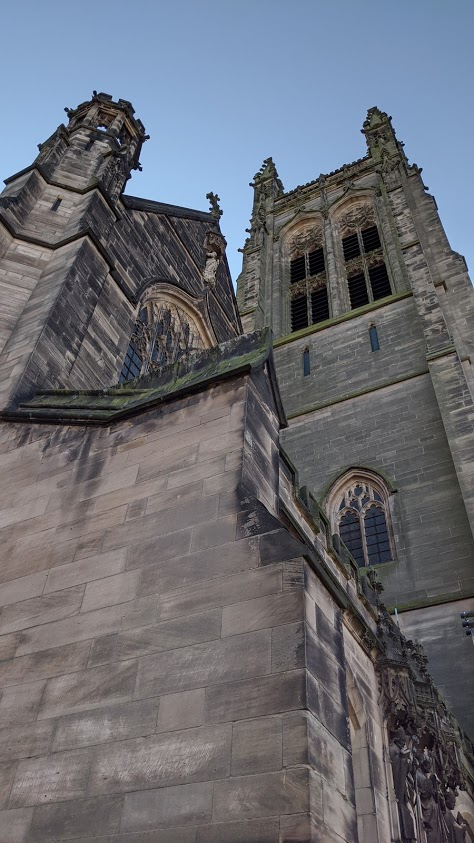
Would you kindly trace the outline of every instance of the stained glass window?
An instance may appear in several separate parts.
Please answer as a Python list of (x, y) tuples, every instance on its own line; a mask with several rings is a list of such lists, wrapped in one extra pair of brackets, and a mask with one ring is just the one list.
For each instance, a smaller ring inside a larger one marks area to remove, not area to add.
[(158, 371), (184, 357), (203, 348), (202, 337), (192, 317), (174, 303), (158, 299), (149, 298), (146, 303), (140, 310), (120, 374), (119, 384), (152, 371)]
[[(353, 478), (352, 482), (345, 486), (344, 490), (338, 493), (334, 500), (337, 512), (336, 521), (336, 526), (341, 538), (354, 558), (359, 567), (364, 567), (390, 561), (393, 557), (393, 549), (388, 520), (388, 495), (383, 493), (382, 484), (365, 480)], [(380, 486), (379, 491), (374, 486)]]

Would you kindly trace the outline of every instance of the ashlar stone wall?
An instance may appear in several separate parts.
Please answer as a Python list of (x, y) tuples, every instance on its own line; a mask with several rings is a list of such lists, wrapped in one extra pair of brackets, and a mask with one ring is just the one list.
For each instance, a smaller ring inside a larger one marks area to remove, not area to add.
[(303, 556), (304, 544), (274, 516), (278, 489), (278, 421), (264, 370), (174, 401), (109, 427), (3, 423), (0, 433), (1, 496), (0, 501), (0, 839), (13, 843), (57, 843), (68, 840), (101, 843), (275, 843), (306, 841), (353, 843), (357, 834), (345, 681), (341, 610)]

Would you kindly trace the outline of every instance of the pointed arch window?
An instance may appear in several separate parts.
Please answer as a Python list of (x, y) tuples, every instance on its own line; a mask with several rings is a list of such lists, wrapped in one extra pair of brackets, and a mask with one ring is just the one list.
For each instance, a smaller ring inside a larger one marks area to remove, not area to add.
[(156, 372), (179, 360), (214, 344), (214, 340), (199, 316), (198, 312), (194, 313), (189, 305), (185, 308), (185, 301), (181, 302), (173, 291), (167, 295), (156, 286), (148, 290), (143, 298), (119, 377), (119, 384), (152, 371)]
[(358, 205), (349, 210), (341, 219), (342, 249), (346, 271), (350, 304), (352, 310), (391, 295), (392, 290), (384, 258), (383, 249), (373, 209), (370, 205)]
[(297, 232), (290, 244), (289, 283), (291, 330), (293, 332), (309, 326), (330, 319), (330, 310), (328, 294), (326, 283), (326, 265), (322, 229), (310, 227)]
[(388, 489), (380, 478), (368, 472), (347, 475), (336, 484), (328, 499), (328, 506), (334, 531), (338, 533), (360, 568), (391, 561), (394, 557), (394, 547), (390, 514)]

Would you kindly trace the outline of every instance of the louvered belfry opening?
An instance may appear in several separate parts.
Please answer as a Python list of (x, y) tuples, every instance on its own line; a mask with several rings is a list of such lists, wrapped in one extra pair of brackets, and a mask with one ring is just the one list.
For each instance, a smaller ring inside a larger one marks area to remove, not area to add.
[[(351, 309), (355, 309), (392, 294), (390, 282), (383, 254), (382, 246), (377, 226), (373, 224), (368, 224), (367, 217), (373, 216), (370, 209), (358, 207), (347, 215), (345, 219), (346, 228), (353, 229), (342, 238), (342, 246), (347, 275), (349, 296)], [(366, 222), (361, 221), (365, 215)]]
[(369, 303), (369, 298), (366, 283), (365, 275), (361, 273), (348, 279), (348, 284), (351, 307), (351, 309), (357, 308)]
[(391, 289), (387, 271), (385, 264), (383, 263), (369, 269), (369, 275), (372, 294), (374, 301), (385, 297), (391, 295)]
[(291, 300), (291, 328), (293, 332), (299, 330), (308, 326), (308, 318), (307, 295), (302, 295), (296, 297)]
[(329, 319), (329, 305), (327, 287), (322, 287), (311, 292), (311, 311), (312, 323), (315, 324)]
[[(311, 246), (290, 260), (290, 300), (291, 331), (293, 332), (330, 318), (330, 308), (325, 274), (326, 270), (324, 247), (315, 245), (313, 238)], [(313, 237), (314, 232), (309, 236)], [(298, 248), (302, 248), (299, 243)]]

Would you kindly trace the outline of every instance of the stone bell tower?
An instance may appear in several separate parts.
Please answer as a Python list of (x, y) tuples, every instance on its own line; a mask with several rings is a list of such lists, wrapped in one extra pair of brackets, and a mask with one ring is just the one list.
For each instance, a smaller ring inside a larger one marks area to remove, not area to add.
[(254, 202), (237, 295), (244, 329), (266, 325), (273, 329), (277, 376), (289, 425), (280, 439), (299, 472), (300, 482), (311, 489), (330, 522), (332, 534), (343, 539), (364, 571), (375, 565), (384, 584), (386, 605), (396, 609), (403, 630), (426, 646), (435, 679), (466, 729), (473, 730), (472, 707), (462, 679), (471, 670), (472, 648), (460, 633), (459, 612), (472, 609), (474, 540), (474, 378), (472, 362), (474, 295), (463, 257), (450, 248), (434, 200), (423, 181), (420, 168), (408, 160), (387, 113), (371, 107), (361, 128), (368, 147), (363, 157), (284, 193), (270, 158), (253, 180)]

